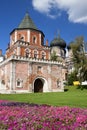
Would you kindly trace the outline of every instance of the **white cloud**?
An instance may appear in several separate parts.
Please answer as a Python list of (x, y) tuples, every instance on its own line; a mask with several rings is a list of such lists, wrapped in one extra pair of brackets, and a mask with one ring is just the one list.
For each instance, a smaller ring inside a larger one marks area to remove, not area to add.
[(38, 12), (43, 13), (52, 18), (57, 18), (55, 17), (60, 16), (60, 12), (57, 13), (54, 11), (54, 13), (51, 11), (55, 10), (57, 10), (58, 9), (56, 5), (56, 1), (54, 0), (32, 0), (32, 4), (35, 10), (40, 11)]
[[(32, 2), (34, 9), (35, 9), (40, 12), (43, 13), (52, 18), (54, 18), (58, 16), (59, 16), (61, 11), (66, 11), (67, 15), (68, 13), (68, 18), (71, 22), (78, 23), (87, 23), (87, 0), (32, 0)], [(54, 11), (54, 10), (58, 10), (59, 11)]]

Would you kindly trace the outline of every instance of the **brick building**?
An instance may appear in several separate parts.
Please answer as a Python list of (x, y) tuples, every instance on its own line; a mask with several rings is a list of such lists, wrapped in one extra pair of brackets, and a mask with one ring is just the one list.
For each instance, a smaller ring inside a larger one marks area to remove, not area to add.
[[(5, 56), (3, 58), (1, 50), (0, 51), (0, 59), (2, 59), (0, 62), (0, 93), (12, 93), (12, 92), (16, 93), (20, 93), (25, 92), (23, 93), (36, 92), (59, 92), (64, 91), (63, 85), (63, 81), (65, 80), (66, 73), (67, 71), (65, 65), (65, 50), (66, 44), (62, 38), (61, 40), (60, 36), (54, 38), (50, 45), (49, 45), (47, 40), (45, 45), (44, 42), (44, 38), (45, 36), (43, 32), (36, 27), (34, 23), (30, 17), (28, 13), (26, 13), (23, 19), (17, 28), (14, 29), (10, 34), (10, 42), (7, 47)], [(55, 52), (56, 52), (57, 59), (55, 62), (52, 58), (51, 60), (51, 55)]]

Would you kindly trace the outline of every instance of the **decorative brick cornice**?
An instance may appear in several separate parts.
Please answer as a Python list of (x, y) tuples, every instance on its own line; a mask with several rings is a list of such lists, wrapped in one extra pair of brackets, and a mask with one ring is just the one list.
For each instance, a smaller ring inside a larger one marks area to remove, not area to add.
[(28, 62), (38, 63), (49, 64), (56, 65), (60, 65), (64, 67), (65, 65), (65, 64), (61, 62), (48, 60), (44, 59), (41, 59), (29, 58), (24, 57), (15, 55), (11, 55), (9, 58), (0, 63), (0, 67), (1, 66), (4, 64), (8, 63), (10, 61), (14, 60)]
[(52, 64), (65, 66), (66, 65), (61, 62), (48, 60), (44, 59), (45, 60), (41, 59), (29, 58), (28, 58), (20, 56), (12, 55), (11, 58), (11, 60), (16, 60), (28, 62), (32, 62), (41, 63)]

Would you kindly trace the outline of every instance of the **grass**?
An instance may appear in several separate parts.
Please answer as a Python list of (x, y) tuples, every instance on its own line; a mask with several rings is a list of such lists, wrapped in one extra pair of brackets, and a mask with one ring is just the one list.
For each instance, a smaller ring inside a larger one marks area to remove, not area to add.
[(74, 86), (72, 87), (66, 87), (66, 90), (69, 90), (65, 92), (56, 92), (52, 93), (54, 92), (46, 93), (37, 93), (21, 94), (0, 94), (0, 100), (8, 100), (22, 102), (32, 103), (39, 104), (46, 104), (56, 106), (65, 106), (76, 107), (87, 108), (87, 92), (86, 88), (85, 90), (76, 89), (76, 87)]

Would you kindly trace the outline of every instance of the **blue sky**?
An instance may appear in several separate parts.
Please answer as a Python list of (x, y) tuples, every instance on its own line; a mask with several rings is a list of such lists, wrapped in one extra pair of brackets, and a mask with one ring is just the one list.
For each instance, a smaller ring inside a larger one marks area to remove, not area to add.
[(60, 31), (60, 35), (66, 42), (68, 44), (72, 41), (77, 37), (80, 36), (84, 36), (84, 41), (87, 42), (87, 4), (87, 0), (80, 0), (80, 3), (79, 0), (1, 0), (0, 7), (0, 49), (2, 49), (4, 54), (10, 39), (10, 32), (15, 28), (17, 28), (24, 16), (26, 12), (27, 11), (28, 11), (30, 16), (39, 30), (43, 31), (43, 32), (45, 35), (45, 42), (47, 38), (49, 42), (49, 45), (52, 40), (53, 40), (54, 37), (58, 35), (58, 30)]

